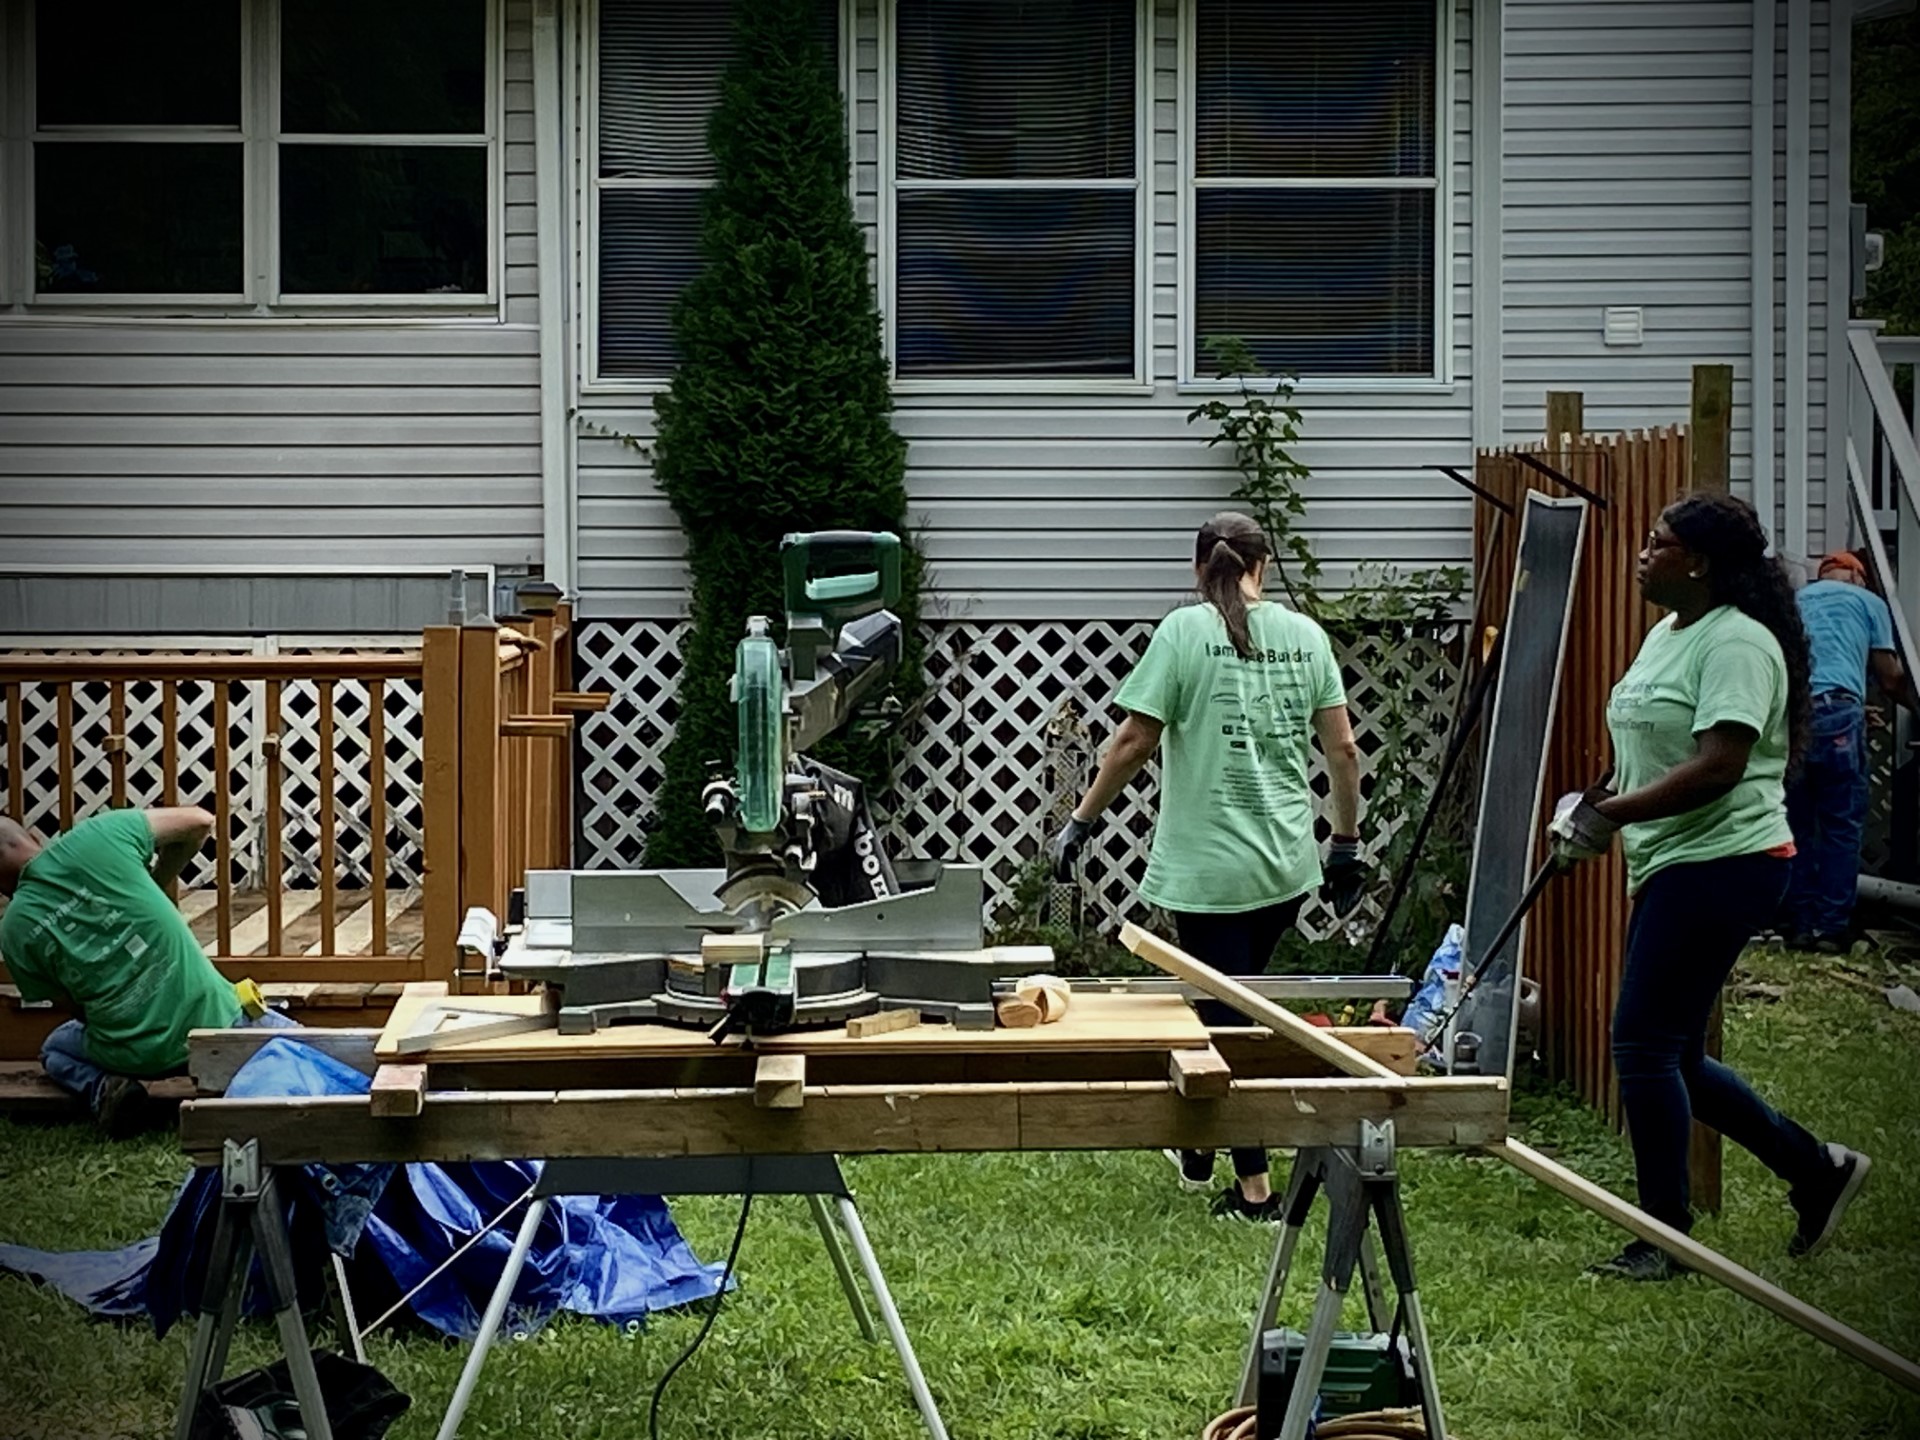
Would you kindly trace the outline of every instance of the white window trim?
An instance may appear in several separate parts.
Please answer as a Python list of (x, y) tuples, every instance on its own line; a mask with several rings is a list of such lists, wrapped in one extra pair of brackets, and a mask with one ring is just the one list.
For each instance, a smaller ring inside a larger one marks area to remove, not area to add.
[[(576, 244), (583, 259), (580, 287), (581, 322), (577, 327), (576, 373), (583, 378), (578, 393), (583, 396), (653, 396), (669, 389), (673, 376), (604, 376), (599, 372), (600, 294), (600, 197), (604, 188), (649, 189), (707, 189), (710, 180), (678, 179), (606, 183), (598, 176), (599, 132), (599, 68), (600, 2), (580, 5), (579, 61), (572, 112), (578, 114), (581, 143), (575, 161)], [(849, 195), (857, 200), (857, 98), (853, 85), (856, 55), (855, 0), (838, 0), (836, 65), (846, 122), (849, 162), (846, 180)]]
[[(1134, 374), (1130, 377), (900, 377), (897, 372), (897, 194), (901, 184), (895, 178), (897, 137), (896, 0), (879, 0), (878, 175), (880, 189), (877, 291), (883, 324), (883, 345), (895, 395), (1151, 395), (1153, 391), (1153, 215), (1154, 51), (1153, 0), (1135, 0), (1136, 39), (1135, 148), (1135, 333)], [(940, 181), (924, 188), (953, 189), (1068, 188), (1070, 183), (1047, 180)], [(1071, 182), (1073, 188), (1120, 188), (1124, 182)]]
[[(113, 318), (203, 321), (208, 319), (301, 320), (482, 317), (490, 323), (504, 321), (505, 107), (503, 0), (485, 0), (485, 131), (463, 136), (281, 135), (280, 128), (279, 5), (276, 0), (241, 0), (241, 123), (236, 127), (159, 127), (75, 126), (41, 132), (37, 121), (35, 5), (23, 5), (18, 54), (0, 53), (1, 75), (20, 99), (16, 113), (5, 117), (13, 162), (0, 182), (0, 194), (18, 194), (18, 221), (10, 234), (19, 252), (8, 257), (6, 290), (13, 302), (11, 318), (53, 316), (62, 322), (110, 311)], [(229, 294), (38, 294), (33, 241), (34, 154), (36, 145), (85, 142), (172, 143), (226, 140), (243, 147), (242, 291)], [(279, 269), (279, 147), (283, 144), (367, 145), (385, 142), (487, 150), (486, 291), (455, 294), (281, 294)]]
[[(1232, 181), (1233, 188), (1431, 188), (1435, 197), (1433, 276), (1435, 372), (1424, 376), (1300, 376), (1293, 382), (1296, 394), (1378, 393), (1413, 394), (1451, 393), (1456, 387), (1453, 339), (1454, 300), (1451, 274), (1454, 233), (1454, 139), (1456, 0), (1431, 0), (1437, 5), (1435, 93), (1435, 177), (1332, 180), (1277, 179)], [(1177, 393), (1198, 395), (1238, 393), (1240, 381), (1196, 375), (1196, 235), (1195, 196), (1204, 183), (1196, 177), (1197, 87), (1195, 0), (1179, 0), (1177, 84), (1178, 216)], [(1269, 381), (1254, 388), (1272, 390), (1278, 381)]]

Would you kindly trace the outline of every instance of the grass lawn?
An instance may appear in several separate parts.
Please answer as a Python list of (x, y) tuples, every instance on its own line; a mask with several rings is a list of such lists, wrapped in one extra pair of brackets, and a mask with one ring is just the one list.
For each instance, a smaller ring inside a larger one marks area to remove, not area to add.
[[(1271, 1232), (1209, 1221), (1202, 1198), (1181, 1194), (1158, 1154), (881, 1157), (848, 1162), (868, 1227), (951, 1430), (957, 1437), (1186, 1440), (1220, 1409), (1237, 1374), (1247, 1315), (1268, 1258)], [(1557, 1437), (1874, 1440), (1920, 1437), (1920, 1400), (1702, 1278), (1638, 1287), (1580, 1277), (1623, 1236), (1490, 1158), (1404, 1155), (1403, 1183), (1450, 1422), (1462, 1440), (1553, 1440)], [(1895, 1012), (1870, 990), (1837, 982), (1807, 956), (1754, 955), (1752, 977), (1788, 988), (1783, 1001), (1736, 1004), (1728, 1021), (1729, 1058), (1814, 1132), (1870, 1151), (1876, 1172), (1833, 1249), (1803, 1265), (1783, 1256), (1790, 1218), (1782, 1188), (1742, 1152), (1730, 1153), (1726, 1213), (1697, 1229), (1704, 1241), (1904, 1353), (1920, 1356), (1920, 1130), (1914, 1119), (1920, 1016)], [(743, 1288), (668, 1394), (661, 1433), (668, 1437), (900, 1437), (924, 1435), (890, 1351), (861, 1344), (800, 1199), (758, 1201), (739, 1262)], [(62, 1297), (0, 1278), (0, 1437), (157, 1436), (169, 1426), (188, 1335), (90, 1324)], [(698, 1316), (673, 1315), (636, 1337), (572, 1321), (495, 1351), (462, 1435), (506, 1440), (643, 1436), (648, 1393), (697, 1326)], [(112, 1146), (81, 1130), (0, 1125), (0, 1240), (67, 1248), (118, 1246), (154, 1231), (185, 1168), (164, 1137)], [(1630, 1194), (1626, 1147), (1592, 1117), (1552, 1095), (1525, 1094), (1516, 1107), (1520, 1133), (1593, 1178)], [(428, 1337), (379, 1335), (369, 1357), (417, 1403), (398, 1440), (432, 1436), (463, 1354)], [(703, 1257), (723, 1257), (738, 1203), (718, 1198), (677, 1204), (679, 1220)], [(254, 1326), (236, 1347), (236, 1369), (275, 1354), (271, 1329)], [(1304, 1319), (1298, 1272), (1287, 1319)]]

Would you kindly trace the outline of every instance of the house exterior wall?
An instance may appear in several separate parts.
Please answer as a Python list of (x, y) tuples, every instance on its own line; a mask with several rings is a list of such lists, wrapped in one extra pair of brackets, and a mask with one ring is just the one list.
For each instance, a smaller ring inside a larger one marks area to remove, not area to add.
[[(1191, 536), (1198, 523), (1223, 504), (1235, 480), (1221, 451), (1206, 449), (1207, 430), (1185, 417), (1205, 397), (1176, 387), (1179, 186), (1178, 0), (1152, 0), (1152, 391), (1138, 394), (901, 393), (895, 423), (908, 442), (909, 516), (930, 562), (929, 617), (978, 620), (1157, 619), (1191, 587)], [(1450, 73), (1450, 235), (1451, 382), (1393, 389), (1302, 392), (1304, 440), (1296, 453), (1311, 469), (1307, 524), (1334, 586), (1369, 559), (1411, 567), (1468, 561), (1471, 505), (1456, 486), (1422, 467), (1471, 461), (1471, 432), (1471, 2), (1456, 0)], [(634, 444), (652, 441), (652, 410), (644, 393), (586, 393), (578, 446), (578, 581), (584, 618), (668, 618), (685, 613), (687, 583), (677, 522)], [(880, 0), (849, 0), (855, 204), (872, 237), (880, 221)], [(576, 227), (577, 271), (585, 274), (585, 251)]]
[[(281, 629), (304, 582), (288, 570), (511, 568), (541, 560), (541, 486), (529, 0), (501, 0), (498, 63), (501, 87), (499, 305), (479, 314), (345, 318), (80, 316), (50, 307), (0, 306), (0, 578), (60, 567), (94, 570), (97, 587), (51, 587), (34, 606), (6, 604), (20, 586), (0, 584), (0, 634), (19, 627), (76, 631), (118, 615), (137, 631), (153, 587), (132, 570), (207, 567), (247, 573), (244, 579), (204, 587), (202, 602), (177, 586), (169, 591), (170, 626), (195, 632)], [(361, 598), (330, 586), (330, 611), (416, 623), (414, 593), (444, 597), (445, 582), (396, 589), (392, 576), (367, 576)], [(23, 0), (7, 0), (8, 87), (24, 76)], [(24, 141), (6, 145), (6, 193), (24, 183)], [(20, 106), (8, 130), (22, 135)]]

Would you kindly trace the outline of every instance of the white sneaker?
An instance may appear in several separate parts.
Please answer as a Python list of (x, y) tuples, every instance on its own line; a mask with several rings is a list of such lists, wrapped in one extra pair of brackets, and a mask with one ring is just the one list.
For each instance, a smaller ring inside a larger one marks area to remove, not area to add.
[[(1181, 1189), (1190, 1193), (1206, 1193), (1212, 1189), (1212, 1176), (1214, 1165), (1214, 1154), (1210, 1152), (1184, 1152), (1168, 1148), (1161, 1151), (1175, 1167)], [(1200, 1159), (1204, 1155), (1204, 1173), (1201, 1172)], [(1189, 1169), (1189, 1155), (1194, 1162)]]

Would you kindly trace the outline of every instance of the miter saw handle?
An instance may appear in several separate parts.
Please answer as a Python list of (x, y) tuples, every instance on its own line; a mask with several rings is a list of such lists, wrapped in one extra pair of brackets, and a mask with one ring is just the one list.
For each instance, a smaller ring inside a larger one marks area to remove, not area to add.
[(789, 616), (816, 615), (831, 626), (893, 606), (899, 599), (901, 584), (901, 548), (898, 536), (887, 532), (825, 531), (783, 536), (781, 548), (786, 607)]

